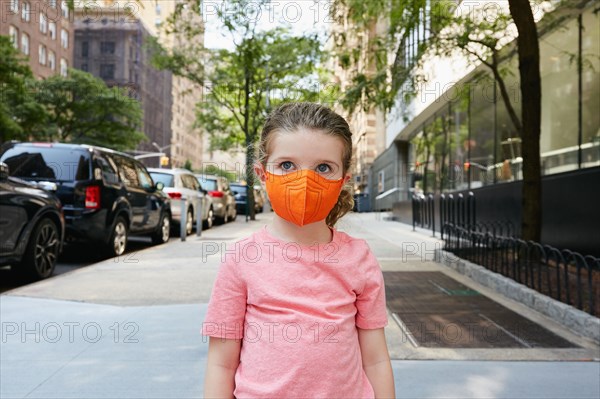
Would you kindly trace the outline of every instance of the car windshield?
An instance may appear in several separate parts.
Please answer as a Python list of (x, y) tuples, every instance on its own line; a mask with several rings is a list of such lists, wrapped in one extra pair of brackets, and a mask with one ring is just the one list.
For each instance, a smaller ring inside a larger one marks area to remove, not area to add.
[(243, 185), (234, 184), (230, 184), (230, 187), (233, 193), (235, 194), (237, 193), (242, 194), (246, 194), (247, 190), (247, 186)]
[(174, 187), (174, 176), (170, 174), (164, 173), (154, 172), (150, 172), (150, 174), (155, 183), (159, 182), (163, 183), (165, 187)]
[(51, 147), (25, 147), (17, 146), (7, 150), (1, 157), (0, 160), (8, 165), (10, 175), (23, 179), (28, 180), (70, 181), (79, 180), (86, 180), (90, 179), (90, 157), (88, 151), (76, 149)]
[(214, 179), (205, 178), (201, 177), (197, 177), (197, 179), (203, 188), (204, 189), (208, 191), (216, 191), (217, 189), (217, 181)]

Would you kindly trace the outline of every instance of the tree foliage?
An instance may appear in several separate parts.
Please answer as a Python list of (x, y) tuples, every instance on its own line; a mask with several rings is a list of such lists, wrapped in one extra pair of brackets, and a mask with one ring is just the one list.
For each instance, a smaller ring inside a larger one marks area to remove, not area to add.
[(27, 63), (27, 59), (14, 48), (7, 36), (0, 36), (0, 141), (17, 140), (22, 141), (33, 140), (56, 141), (91, 144), (122, 150), (134, 149), (145, 136), (139, 129), (142, 121), (142, 112), (139, 101), (128, 97), (125, 90), (117, 87), (110, 88), (101, 80), (86, 72), (73, 69), (69, 70), (67, 78), (58, 75), (42, 80), (35, 80)]
[(56, 75), (37, 83), (37, 100), (45, 107), (49, 114), (47, 127), (38, 135), (50, 141), (60, 141), (105, 146), (120, 150), (126, 150), (135, 148), (139, 142), (147, 138), (140, 130), (143, 114), (139, 101), (128, 96), (125, 89), (117, 87), (107, 87), (104, 81), (86, 72), (70, 68), (67, 78)]
[(36, 102), (33, 94), (35, 82), (25, 56), (14, 48), (8, 36), (0, 36), (0, 142), (13, 139), (20, 140), (25, 140), (45, 124), (48, 115), (43, 107)]
[[(204, 33), (203, 24), (199, 23), (200, 11), (198, 2), (188, 1), (179, 3), (165, 25), (165, 33), (179, 37), (178, 45), (169, 49), (162, 47), (156, 38), (149, 43), (155, 55), (154, 62), (159, 68), (170, 69), (174, 74), (184, 77), (197, 84), (203, 91), (202, 101), (197, 105), (197, 125), (209, 134), (212, 149), (229, 150), (242, 147), (246, 153), (246, 180), (249, 186), (254, 186), (253, 164), (255, 159), (254, 147), (259, 137), (259, 131), (269, 110), (280, 103), (288, 101), (320, 101), (323, 94), (318, 84), (319, 75), (318, 66), (322, 56), (317, 35), (307, 36), (294, 36), (284, 27), (262, 30), (257, 27), (258, 19), (245, 14), (246, 10), (264, 7), (269, 1), (233, 0), (225, 9), (219, 8), (216, 16), (233, 43), (233, 49), (205, 49), (199, 37)], [(249, 206), (254, 219), (253, 191), (249, 190)]]

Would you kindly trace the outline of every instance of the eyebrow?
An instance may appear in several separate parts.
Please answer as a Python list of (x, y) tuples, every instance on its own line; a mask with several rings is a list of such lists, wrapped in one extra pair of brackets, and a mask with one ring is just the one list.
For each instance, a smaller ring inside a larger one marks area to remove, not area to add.
[[(296, 161), (297, 159), (292, 156), (280, 156), (269, 162), (271, 163), (275, 163), (279, 161), (287, 160)], [(324, 163), (328, 163), (338, 166), (340, 165), (336, 162), (331, 160), (324, 159), (320, 159), (317, 164)]]

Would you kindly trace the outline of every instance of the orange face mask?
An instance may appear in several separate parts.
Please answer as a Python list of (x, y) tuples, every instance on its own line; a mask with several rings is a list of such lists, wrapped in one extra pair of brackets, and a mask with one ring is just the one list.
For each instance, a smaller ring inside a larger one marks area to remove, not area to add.
[(273, 209), (277, 215), (288, 221), (301, 226), (325, 219), (338, 200), (344, 181), (344, 177), (337, 180), (328, 180), (312, 170), (304, 169), (283, 175), (277, 175), (265, 171), (266, 177), (266, 190)]

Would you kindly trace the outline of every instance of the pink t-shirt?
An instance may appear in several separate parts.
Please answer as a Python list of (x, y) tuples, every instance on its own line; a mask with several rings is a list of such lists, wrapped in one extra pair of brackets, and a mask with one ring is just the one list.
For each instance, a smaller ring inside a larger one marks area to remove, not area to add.
[(384, 282), (380, 266), (365, 240), (354, 238), (334, 228), (331, 243), (306, 246), (281, 240), (271, 235), (265, 226), (249, 237), (227, 247), (213, 289), (202, 331), (202, 335), (242, 340), (240, 363), (236, 371), (234, 397), (239, 398), (267, 397), (272, 398), (374, 398), (373, 389), (363, 370), (357, 328), (376, 329), (387, 325)]

